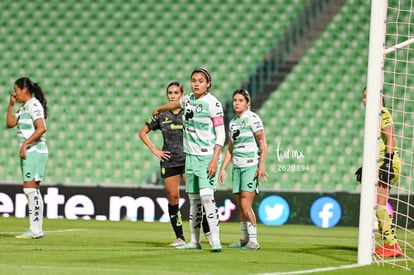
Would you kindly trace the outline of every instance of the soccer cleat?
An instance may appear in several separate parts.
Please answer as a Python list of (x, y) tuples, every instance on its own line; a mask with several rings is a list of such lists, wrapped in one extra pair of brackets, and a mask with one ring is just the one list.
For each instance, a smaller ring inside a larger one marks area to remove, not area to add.
[(194, 243), (190, 242), (180, 246), (176, 246), (176, 249), (183, 250), (198, 250), (202, 249), (202, 248), (200, 243)]
[(260, 245), (256, 242), (251, 242), (249, 241), (248, 243), (241, 247), (241, 249), (250, 250), (256, 250), (260, 249)]
[(180, 238), (177, 238), (175, 241), (168, 245), (171, 247), (173, 247), (182, 246), (186, 244), (184, 240)]
[(240, 240), (241, 241), (237, 243), (233, 243), (228, 246), (230, 248), (240, 248), (244, 246), (248, 243), (248, 241)]
[(24, 234), (18, 235), (15, 237), (18, 239), (36, 239), (43, 238), (44, 236), (43, 232), (38, 233), (34, 233), (30, 230), (27, 231), (23, 233)]
[(209, 251), (214, 252), (221, 252), (222, 248), (222, 247), (219, 241), (217, 242), (213, 242), (211, 246), (211, 250)]
[(388, 257), (398, 257), (402, 255), (402, 251), (398, 243), (396, 243), (393, 245), (392, 246), (388, 244), (384, 243), (383, 246), (378, 247), (375, 251), (375, 254), (378, 256), (383, 258)]
[(212, 241), (211, 232), (207, 232), (206, 234), (205, 232), (205, 237), (210, 245), (211, 246), (212, 245)]

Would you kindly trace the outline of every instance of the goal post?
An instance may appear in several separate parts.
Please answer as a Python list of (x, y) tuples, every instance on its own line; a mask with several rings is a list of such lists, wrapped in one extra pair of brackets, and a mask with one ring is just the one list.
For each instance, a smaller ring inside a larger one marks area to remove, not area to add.
[(373, 154), (373, 152), (378, 152), (378, 140), (380, 132), (379, 126), (380, 114), (380, 99), (383, 86), (383, 74), (385, 35), (385, 28), (387, 4), (387, 0), (376, 0), (371, 2), (370, 28), (369, 43), (366, 108), (365, 113), (365, 120), (363, 154), (363, 169), (361, 187), (358, 250), (358, 264), (363, 265), (367, 265), (372, 263), (372, 255), (375, 236), (373, 234), (374, 211), (376, 203), (376, 193), (377, 175), (378, 171), (377, 164), (378, 154)]
[[(358, 245), (358, 265), (379, 264), (387, 264), (409, 270), (414, 270), (414, 151), (414, 0), (371, 0), (367, 83), (367, 94), (365, 116), (363, 160), (363, 172), (362, 177)], [(376, 188), (378, 181), (379, 143), (381, 132), (380, 122), (381, 116), (381, 107), (384, 99), (393, 119), (395, 144), (401, 163), (400, 177), (396, 183), (392, 185), (387, 207), (394, 223), (398, 242), (401, 248), (402, 255), (398, 257), (381, 257), (373, 252), (376, 246), (382, 245), (382, 237), (379, 231), (375, 230)]]

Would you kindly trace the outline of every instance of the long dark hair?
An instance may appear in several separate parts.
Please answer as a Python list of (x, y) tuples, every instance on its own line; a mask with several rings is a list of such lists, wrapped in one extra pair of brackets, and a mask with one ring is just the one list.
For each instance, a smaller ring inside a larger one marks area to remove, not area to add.
[(38, 99), (42, 106), (44, 110), (44, 115), (45, 119), (46, 119), (48, 115), (47, 110), (47, 102), (44, 91), (42, 89), (38, 84), (38, 83), (32, 81), (30, 78), (26, 77), (22, 77), (15, 81), (15, 85), (19, 87), (20, 89), (27, 88), (31, 94), (35, 96), (36, 99)]

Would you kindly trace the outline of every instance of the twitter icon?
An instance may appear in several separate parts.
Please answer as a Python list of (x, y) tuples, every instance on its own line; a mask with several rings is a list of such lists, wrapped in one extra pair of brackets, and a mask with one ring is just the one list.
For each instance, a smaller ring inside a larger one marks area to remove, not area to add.
[(267, 197), (262, 200), (259, 206), (258, 212), (259, 218), (263, 224), (268, 225), (277, 226), (282, 225), (286, 222), (289, 217), (290, 211), (289, 205), (286, 200), (282, 197), (277, 195), (272, 195)]

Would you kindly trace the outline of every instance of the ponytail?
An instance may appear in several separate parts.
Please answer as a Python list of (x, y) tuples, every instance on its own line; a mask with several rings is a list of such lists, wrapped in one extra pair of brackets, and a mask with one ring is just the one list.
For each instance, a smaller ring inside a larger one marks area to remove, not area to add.
[(33, 83), (33, 92), (34, 96), (38, 99), (42, 106), (44, 110), (44, 118), (46, 119), (48, 115), (47, 108), (47, 100), (44, 93), (42, 89), (37, 83)]

